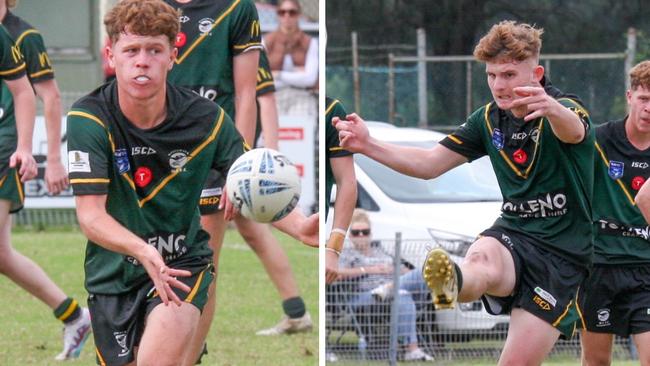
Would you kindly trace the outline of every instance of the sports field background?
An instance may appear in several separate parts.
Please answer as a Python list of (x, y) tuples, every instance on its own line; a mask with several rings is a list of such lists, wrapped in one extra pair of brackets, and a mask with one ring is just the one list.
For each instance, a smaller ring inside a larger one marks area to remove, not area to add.
[[(202, 365), (244, 366), (249, 365), (318, 365), (318, 255), (315, 249), (304, 246), (274, 230), (290, 259), (293, 270), (303, 296), (316, 327), (312, 333), (277, 337), (262, 337), (254, 335), (256, 331), (274, 325), (282, 316), (281, 301), (260, 262), (236, 231), (228, 229), (221, 257), (221, 269), (219, 273), (217, 314), (208, 339), (208, 355), (204, 357)], [(93, 336), (88, 341), (78, 361), (64, 363), (56, 362), (53, 358), (61, 351), (62, 345), (61, 323), (53, 317), (51, 310), (5, 277), (0, 275), (0, 365), (95, 365)], [(76, 297), (81, 303), (86, 304), (87, 293), (83, 287), (83, 259), (86, 240), (78, 230), (33, 232), (14, 230), (12, 240), (15, 248), (37, 262), (68, 295)]]

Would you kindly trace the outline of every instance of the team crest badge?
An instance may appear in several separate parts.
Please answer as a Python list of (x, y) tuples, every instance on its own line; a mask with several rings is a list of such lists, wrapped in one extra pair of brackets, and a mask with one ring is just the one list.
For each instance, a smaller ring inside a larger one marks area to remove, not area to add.
[(608, 172), (609, 176), (613, 179), (618, 179), (622, 177), (624, 172), (624, 164), (623, 162), (615, 161), (611, 160), (610, 163)]
[(492, 136), (492, 142), (496, 149), (498, 150), (502, 150), (504, 146), (504, 136), (502, 132), (497, 128), (498, 129), (494, 129)]
[(116, 149), (114, 154), (115, 156), (115, 160), (118, 170), (119, 174), (127, 173), (130, 169), (130, 165), (129, 163), (127, 149), (123, 148), (119, 148), (121, 149)]

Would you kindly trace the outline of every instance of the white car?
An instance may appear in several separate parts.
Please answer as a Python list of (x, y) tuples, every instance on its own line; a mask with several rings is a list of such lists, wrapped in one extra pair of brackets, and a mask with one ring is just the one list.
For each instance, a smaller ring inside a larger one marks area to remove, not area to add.
[[(456, 261), (461, 261), (469, 246), (480, 232), (490, 227), (499, 215), (502, 198), (492, 167), (487, 157), (460, 166), (435, 179), (427, 180), (405, 176), (361, 154), (354, 154), (355, 172), (358, 183), (358, 195), (357, 206), (367, 211), (371, 220), (373, 240), (380, 240), (383, 248), (387, 253), (395, 253), (394, 242), (396, 233), (401, 233), (402, 245), (402, 259), (414, 265), (417, 271), (421, 268), (428, 247), (439, 245), (451, 253)], [(444, 333), (470, 335), (479, 331), (507, 329), (509, 316), (492, 316), (485, 311), (480, 301), (462, 304), (455, 309), (436, 311), (437, 330)], [(425, 147), (432, 147), (447, 135), (441, 133), (417, 128), (400, 128), (382, 122), (367, 122), (370, 134), (377, 139), (403, 145)], [(331, 225), (331, 217), (328, 221), (328, 230)]]

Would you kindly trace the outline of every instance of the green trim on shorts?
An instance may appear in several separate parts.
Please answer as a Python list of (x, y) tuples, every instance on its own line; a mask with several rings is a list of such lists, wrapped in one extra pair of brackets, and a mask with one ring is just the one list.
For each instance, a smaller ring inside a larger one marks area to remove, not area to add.
[(10, 213), (14, 213), (20, 211), (24, 205), (24, 193), (23, 184), (20, 180), (17, 170), (14, 167), (8, 170), (6, 175), (0, 178), (0, 199), (9, 201), (11, 203), (10, 208)]
[(208, 300), (209, 288), (215, 277), (215, 269), (213, 264), (211, 263), (204, 269), (198, 274), (198, 277), (194, 285), (183, 301), (192, 304), (196, 306), (202, 311), (204, 307)]
[(571, 339), (574, 334), (579, 321), (581, 321), (580, 312), (577, 305), (577, 302), (574, 298), (567, 306), (565, 310), (552, 324), (552, 326), (559, 330), (565, 339)]

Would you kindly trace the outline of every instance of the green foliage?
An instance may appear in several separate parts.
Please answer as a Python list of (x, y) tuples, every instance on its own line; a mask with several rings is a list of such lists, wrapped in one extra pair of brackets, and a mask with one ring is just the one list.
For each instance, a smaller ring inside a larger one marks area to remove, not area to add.
[[(256, 331), (274, 325), (282, 317), (281, 301), (259, 260), (234, 230), (228, 230), (221, 256), (221, 268), (218, 281), (218, 309), (208, 340), (209, 354), (203, 358), (203, 365), (318, 365), (318, 332), (280, 337), (262, 337), (254, 335)], [(0, 275), (0, 291), (3, 295), (0, 299), (0, 365), (7, 366), (40, 365), (62, 365), (53, 360), (62, 345), (60, 324), (53, 316), (51, 310), (5, 277)], [(15, 248), (38, 263), (65, 292), (85, 304), (87, 295), (83, 287), (83, 263), (85, 240), (80, 232), (62, 232), (58, 231), (32, 232), (14, 232), (12, 240)], [(304, 246), (281, 234), (276, 235), (289, 257), (294, 274), (313, 320), (318, 325), (318, 255), (316, 250)], [(95, 365), (94, 346), (91, 336), (82, 353), (80, 359), (70, 364), (80, 365)]]

